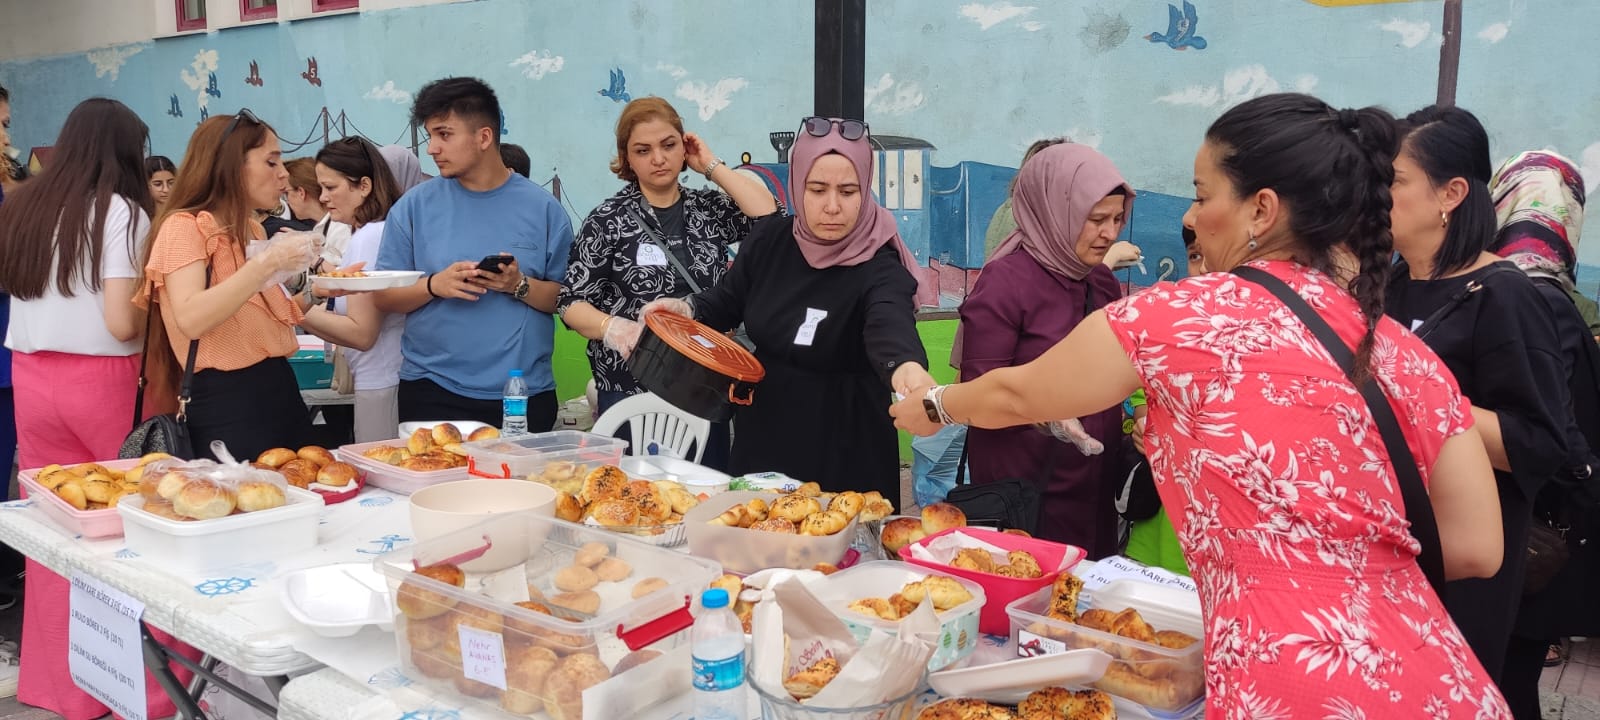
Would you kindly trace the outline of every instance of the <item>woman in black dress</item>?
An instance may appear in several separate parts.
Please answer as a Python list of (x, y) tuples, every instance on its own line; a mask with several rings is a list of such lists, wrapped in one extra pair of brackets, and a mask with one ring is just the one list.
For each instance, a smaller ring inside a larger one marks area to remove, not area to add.
[(722, 332), (744, 324), (766, 373), (750, 406), (740, 408), (735, 419), (730, 471), (736, 474), (772, 470), (834, 490), (877, 490), (892, 501), (900, 496), (897, 435), (887, 411), (893, 392), (933, 383), (925, 368), (927, 356), (916, 331), (916, 262), (899, 238), (892, 215), (871, 197), (871, 152), (865, 122), (813, 117), (804, 120), (792, 152), (789, 185), (793, 217), (769, 217), (755, 222), (728, 274), (715, 286), (684, 300), (666, 299), (647, 304), (642, 312), (662, 311), (688, 315)]
[(1532, 502), (1546, 482), (1564, 467), (1568, 456), (1569, 394), (1556, 327), (1532, 281), (1514, 266), (1485, 251), (1495, 236), (1495, 213), (1487, 185), (1490, 175), (1488, 136), (1477, 119), (1465, 109), (1430, 107), (1406, 117), (1401, 151), (1395, 160), (1392, 221), (1396, 249), (1404, 259), (1391, 280), (1386, 299), (1386, 313), (1417, 333), (1445, 363), (1472, 404), (1472, 413), (1496, 471), (1506, 552), (1500, 571), (1491, 578), (1453, 581), (1445, 587), (1444, 603), (1486, 670), (1498, 685), (1523, 587)]

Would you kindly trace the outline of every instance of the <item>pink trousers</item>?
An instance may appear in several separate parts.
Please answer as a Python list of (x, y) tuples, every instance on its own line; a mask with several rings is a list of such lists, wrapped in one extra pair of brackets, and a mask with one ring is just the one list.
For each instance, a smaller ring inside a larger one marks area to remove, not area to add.
[[(107, 357), (41, 352), (12, 354), (20, 467), (29, 469), (51, 464), (69, 464), (115, 459), (131, 425), (139, 357)], [(47, 709), (70, 720), (88, 720), (106, 715), (110, 710), (72, 683), (68, 667), (69, 581), (29, 558), (26, 563), (21, 660), (17, 698), (20, 703)], [(167, 717), (176, 714), (176, 707), (146, 670), (147, 717)], [(152, 635), (163, 644), (180, 650), (191, 659), (198, 659), (202, 653), (153, 628)], [(187, 683), (190, 673), (177, 667), (180, 681)]]

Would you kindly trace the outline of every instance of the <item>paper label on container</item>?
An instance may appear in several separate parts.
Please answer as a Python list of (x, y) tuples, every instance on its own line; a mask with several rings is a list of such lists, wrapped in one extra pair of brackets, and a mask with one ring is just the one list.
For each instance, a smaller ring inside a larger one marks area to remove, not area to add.
[(712, 341), (698, 334), (693, 334), (689, 337), (706, 349), (711, 349), (715, 347), (715, 343)]
[(483, 630), (464, 625), (458, 626), (463, 667), (463, 676), (468, 679), (475, 680), (502, 690), (506, 690), (504, 649), (502, 634)]
[(76, 685), (127, 720), (146, 720), (145, 675), (139, 622), (144, 609), (143, 603), (91, 577), (74, 572), (71, 578), (69, 628), (69, 674)]
[(1147, 566), (1124, 556), (1110, 556), (1095, 563), (1086, 570), (1077, 570), (1075, 574), (1079, 575), (1085, 582), (1085, 590), (1092, 592), (1105, 586), (1116, 580), (1129, 579), (1160, 585), (1180, 588), (1192, 593), (1198, 591), (1192, 579), (1161, 568)]
[(1024, 630), (1018, 630), (1017, 653), (1019, 657), (1033, 657), (1067, 652), (1069, 648), (1064, 643)]
[(827, 311), (813, 308), (807, 308), (805, 318), (798, 330), (794, 341), (794, 345), (809, 346), (813, 345), (818, 326), (828, 315)]
[(636, 259), (636, 264), (640, 266), (664, 266), (668, 264), (664, 253), (662, 249), (654, 244), (646, 242), (639, 244)]

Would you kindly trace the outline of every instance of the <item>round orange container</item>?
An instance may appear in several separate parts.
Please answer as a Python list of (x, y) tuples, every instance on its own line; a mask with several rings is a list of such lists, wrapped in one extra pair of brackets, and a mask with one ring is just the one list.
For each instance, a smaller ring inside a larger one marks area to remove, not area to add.
[(755, 387), (764, 377), (764, 368), (750, 352), (732, 339), (690, 318), (670, 313), (652, 313), (644, 317), (645, 329), (629, 360), (629, 369), (642, 386), (680, 409), (713, 421), (730, 420), (739, 406), (748, 406), (753, 402)]

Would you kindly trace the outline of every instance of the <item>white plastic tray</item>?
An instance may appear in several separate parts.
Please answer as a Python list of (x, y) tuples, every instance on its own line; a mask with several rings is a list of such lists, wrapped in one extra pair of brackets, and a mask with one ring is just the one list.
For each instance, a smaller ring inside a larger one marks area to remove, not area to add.
[(1046, 655), (972, 667), (934, 672), (928, 678), (931, 687), (943, 697), (971, 697), (998, 704), (1015, 705), (1037, 690), (1052, 686), (1083, 686), (1101, 679), (1113, 659), (1111, 655), (1097, 649), (1083, 649), (1058, 654)]
[(123, 520), (127, 548), (139, 554), (142, 559), (180, 572), (194, 573), (270, 561), (316, 547), (320, 511), (324, 506), (323, 498), (316, 493), (291, 486), (286, 489), (286, 504), (282, 507), (208, 520), (177, 521), (153, 515), (143, 509), (144, 497), (136, 494), (125, 497), (116, 507)]
[(376, 625), (385, 630), (393, 630), (393, 620), (388, 597), (387, 580), (368, 563), (346, 563), (295, 570), (284, 575), (279, 580), (279, 597), (286, 611), (313, 632), (324, 637), (348, 637), (368, 625)]
[(338, 278), (321, 276), (311, 276), (314, 286), (321, 289), (356, 291), (373, 291), (412, 285), (424, 274), (419, 271), (364, 271), (365, 277)]

